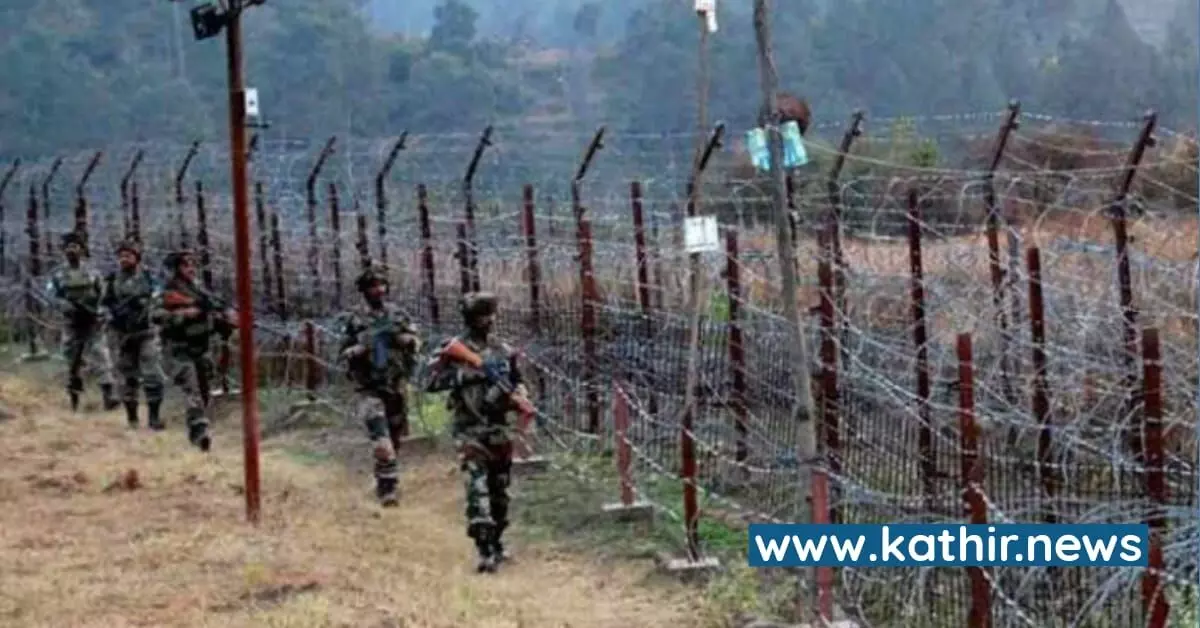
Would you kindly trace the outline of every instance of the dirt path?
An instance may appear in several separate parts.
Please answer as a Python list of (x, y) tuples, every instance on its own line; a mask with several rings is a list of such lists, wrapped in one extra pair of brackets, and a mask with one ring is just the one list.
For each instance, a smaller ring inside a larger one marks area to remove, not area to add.
[(470, 546), (461, 526), (459, 484), (447, 459), (435, 459), (405, 471), (402, 507), (383, 512), (369, 500), (368, 479), (331, 464), (313, 464), (275, 447), (263, 451), (264, 521), (257, 531), (243, 523), (241, 449), (230, 423), (217, 427), (217, 449), (208, 458), (188, 448), (180, 425), (163, 434), (127, 431), (119, 413), (72, 416), (60, 409), (58, 393), (39, 384), (0, 374), (0, 399), (18, 415), (0, 425), (0, 625), (30, 627), (212, 626), (573, 627), (698, 626), (693, 592), (644, 583), (649, 565), (600, 563), (547, 546), (518, 544), (518, 561), (492, 577), (473, 574)]

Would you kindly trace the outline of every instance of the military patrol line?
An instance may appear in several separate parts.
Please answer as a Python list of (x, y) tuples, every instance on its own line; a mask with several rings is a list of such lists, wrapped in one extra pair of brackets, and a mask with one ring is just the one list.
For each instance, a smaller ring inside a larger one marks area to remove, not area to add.
[[(118, 269), (103, 278), (87, 261), (83, 237), (71, 232), (62, 239), (66, 264), (52, 275), (47, 291), (61, 304), (65, 332), (63, 347), (68, 363), (67, 389), (73, 411), (83, 391), (82, 356), (90, 352), (98, 369), (105, 411), (123, 405), (130, 428), (139, 427), (138, 392), (145, 393), (148, 427), (158, 432), (166, 428), (160, 411), (168, 378), (186, 400), (184, 418), (190, 443), (205, 453), (212, 448), (209, 420), (214, 365), (211, 356), (212, 336), (228, 337), (236, 328), (236, 312), (196, 284), (197, 263), (193, 252), (184, 248), (166, 255), (167, 282), (161, 283), (144, 266), (138, 242), (126, 239), (115, 248)], [(464, 485), (466, 533), (478, 553), (477, 571), (490, 574), (511, 557), (502, 540), (508, 526), (513, 445), (509, 413), (531, 411), (515, 350), (490, 334), (498, 308), (495, 295), (480, 292), (464, 296), (460, 306), (465, 332), (440, 343), (425, 365), (428, 378), (420, 384), (427, 393), (446, 392)], [(408, 434), (408, 388), (419, 367), (422, 347), (419, 331), (398, 306), (388, 301), (390, 287), (383, 268), (371, 264), (355, 281), (364, 302), (339, 316), (341, 337), (339, 356), (357, 395), (352, 415), (363, 424), (371, 447), (376, 500), (384, 508), (398, 506), (400, 471), (398, 453), (402, 439)], [(116, 370), (122, 378), (119, 401), (114, 395), (110, 339), (118, 354)]]

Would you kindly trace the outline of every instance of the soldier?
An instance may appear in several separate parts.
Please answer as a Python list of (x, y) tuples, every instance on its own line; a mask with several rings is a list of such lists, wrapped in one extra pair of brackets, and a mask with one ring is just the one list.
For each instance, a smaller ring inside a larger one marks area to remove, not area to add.
[(374, 448), (374, 474), (376, 481), (376, 496), (383, 507), (392, 507), (398, 503), (397, 483), (399, 473), (397, 455), (401, 437), (407, 433), (407, 385), (421, 347), (416, 329), (396, 306), (384, 301), (388, 291), (387, 277), (377, 268), (368, 268), (357, 279), (356, 286), (364, 298), (364, 306), (345, 313), (342, 328), (343, 338), (341, 355), (347, 362), (347, 374), (354, 383), (359, 397), (354, 414), (363, 420)]
[(106, 277), (104, 304), (110, 314), (109, 328), (115, 333), (118, 352), (118, 370), (123, 379), (122, 396), (130, 427), (138, 427), (138, 384), (143, 387), (148, 408), (148, 424), (151, 430), (160, 431), (165, 428), (159, 414), (163, 397), (165, 376), (162, 368), (160, 343), (151, 320), (151, 312), (162, 288), (152, 274), (141, 266), (141, 252), (136, 242), (127, 240), (118, 245), (117, 251), (119, 270)]
[[(460, 307), (466, 328), (465, 335), (447, 341), (435, 357), (426, 391), (431, 392), (451, 391), (446, 402), (453, 415), (452, 429), (460, 456), (461, 468), (465, 475), (467, 535), (474, 540), (479, 555), (478, 572), (494, 572), (498, 564), (509, 558), (502, 543), (502, 536), (508, 525), (509, 498), (508, 493), (512, 463), (512, 442), (507, 421), (508, 411), (515, 409), (514, 398), (526, 398), (526, 392), (517, 363), (517, 355), (509, 346), (489, 336), (497, 308), (496, 296), (488, 293), (474, 293), (464, 297)], [(449, 349), (459, 342), (476, 355), (478, 368), (472, 367), (450, 355)]]
[(210, 353), (212, 335), (219, 334), (236, 326), (235, 312), (220, 301), (196, 285), (196, 265), (193, 253), (187, 249), (168, 254), (165, 265), (170, 275), (151, 320), (160, 326), (166, 356), (171, 363), (172, 380), (184, 393), (189, 441), (206, 453), (212, 445), (207, 414), (214, 368)]
[(80, 371), (86, 353), (90, 353), (100, 370), (99, 380), (105, 410), (112, 410), (120, 405), (113, 395), (112, 363), (103, 326), (107, 314), (102, 305), (104, 288), (102, 276), (84, 260), (84, 241), (81, 235), (72, 231), (61, 238), (66, 265), (54, 271), (46, 288), (51, 296), (59, 302), (65, 323), (64, 352), (68, 365), (67, 389), (72, 409), (77, 411), (83, 388), (83, 379)]

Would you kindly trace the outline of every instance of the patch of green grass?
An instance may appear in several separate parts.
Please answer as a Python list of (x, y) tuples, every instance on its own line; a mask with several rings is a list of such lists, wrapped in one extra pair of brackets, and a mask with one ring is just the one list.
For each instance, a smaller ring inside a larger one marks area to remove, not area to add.
[[(573, 550), (591, 553), (606, 559), (650, 559), (662, 554), (680, 555), (685, 545), (683, 525), (669, 514), (658, 512), (654, 522), (620, 522), (601, 516), (603, 505), (619, 500), (619, 484), (611, 457), (601, 453), (556, 456), (550, 471), (516, 481), (514, 507), (519, 521), (518, 534), (532, 540), (548, 540), (566, 544)], [(775, 579), (763, 578), (764, 572), (744, 566), (747, 531), (704, 516), (705, 500), (701, 494), (702, 517), (697, 526), (703, 552), (721, 559), (723, 568), (703, 584), (709, 604), (705, 611), (713, 625), (725, 625), (730, 617), (747, 614), (767, 618), (785, 618), (794, 601), (795, 584), (792, 578)], [(682, 508), (682, 490), (677, 479), (663, 477), (656, 480), (639, 479), (639, 489), (647, 500), (679, 513)]]

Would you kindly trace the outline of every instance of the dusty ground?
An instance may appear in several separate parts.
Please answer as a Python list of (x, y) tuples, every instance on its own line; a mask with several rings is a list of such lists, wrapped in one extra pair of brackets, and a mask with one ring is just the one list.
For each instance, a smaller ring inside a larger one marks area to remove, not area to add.
[(0, 420), (0, 602), (0, 625), (25, 627), (222, 626), (636, 627), (701, 625), (696, 592), (647, 581), (650, 564), (601, 561), (540, 542), (518, 543), (518, 561), (493, 577), (473, 574), (469, 543), (461, 529), (459, 484), (448, 458), (434, 457), (405, 473), (403, 506), (383, 513), (369, 501), (369, 479), (333, 464), (313, 463), (278, 446), (266, 446), (263, 459), (264, 517), (259, 530), (244, 524), (240, 443), (232, 423), (218, 425), (215, 451), (208, 458), (188, 448), (180, 425), (163, 434), (127, 431), (119, 413), (72, 416), (61, 410), (59, 393), (46, 385), (0, 372), (0, 399), (17, 416)]

